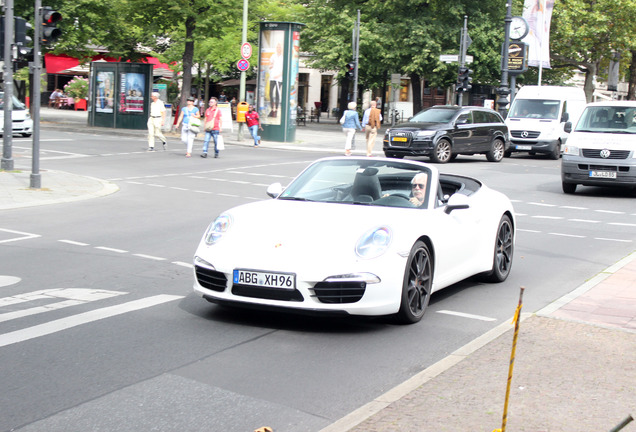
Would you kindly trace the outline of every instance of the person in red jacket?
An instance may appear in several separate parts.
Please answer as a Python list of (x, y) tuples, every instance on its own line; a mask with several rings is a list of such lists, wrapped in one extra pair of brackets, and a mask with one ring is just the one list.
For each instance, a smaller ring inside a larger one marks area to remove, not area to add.
[(258, 135), (258, 129), (263, 130), (260, 124), (260, 119), (259, 115), (254, 106), (255, 105), (249, 105), (249, 111), (245, 114), (246, 122), (247, 126), (254, 140), (254, 146), (257, 147), (260, 143), (260, 138)]

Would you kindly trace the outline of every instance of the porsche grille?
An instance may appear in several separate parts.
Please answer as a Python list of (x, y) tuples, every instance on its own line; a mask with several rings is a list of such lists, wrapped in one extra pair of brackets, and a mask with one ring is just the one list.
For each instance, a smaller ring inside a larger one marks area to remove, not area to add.
[(314, 291), (319, 301), (323, 303), (337, 304), (348, 303), (354, 303), (360, 300), (364, 294), (366, 287), (366, 282), (319, 282), (314, 287)]
[(204, 288), (209, 289), (215, 291), (222, 292), (226, 289), (227, 283), (227, 279), (224, 273), (213, 270), (203, 267), (199, 266), (195, 266), (195, 270), (198, 283)]

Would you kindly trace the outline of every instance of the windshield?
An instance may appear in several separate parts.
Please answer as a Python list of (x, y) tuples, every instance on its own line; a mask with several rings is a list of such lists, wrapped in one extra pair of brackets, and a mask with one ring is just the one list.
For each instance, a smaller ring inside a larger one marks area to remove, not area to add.
[(514, 118), (525, 118), (548, 119), (557, 119), (559, 116), (560, 100), (545, 100), (523, 99), (515, 99), (511, 107), (509, 117)]
[(436, 123), (446, 123), (450, 122), (458, 110), (449, 108), (429, 108), (418, 113), (409, 120), (409, 122)]
[[(19, 101), (15, 95), (13, 95), (13, 109), (16, 110), (25, 110), (26, 106), (20, 101)], [(0, 92), (0, 109), (4, 109), (4, 92)]]
[(626, 133), (636, 133), (636, 106), (632, 107), (618, 106), (606, 106), (590, 106), (586, 108), (574, 131), (595, 132)]
[(354, 204), (410, 208), (418, 207), (423, 208), (428, 201), (431, 174), (428, 168), (397, 161), (376, 161), (365, 159), (333, 159), (316, 162), (312, 165), (290, 184), (278, 198), (285, 200), (292, 200), (326, 202), (350, 205)]

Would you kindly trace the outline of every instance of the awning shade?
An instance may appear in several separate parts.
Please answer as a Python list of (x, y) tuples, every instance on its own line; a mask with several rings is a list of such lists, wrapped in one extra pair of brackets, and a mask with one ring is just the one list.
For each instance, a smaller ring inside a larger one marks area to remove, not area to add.
[[(47, 52), (44, 57), (45, 59), (46, 72), (49, 74), (88, 74), (90, 61), (82, 65), (78, 59), (62, 54), (56, 55)], [(145, 62), (153, 64), (154, 74), (163, 76), (172, 75), (173, 71), (168, 64), (160, 63), (159, 60), (153, 57), (146, 57)], [(92, 58), (91, 61), (98, 61), (117, 62), (121, 60), (109, 57), (98, 55)]]

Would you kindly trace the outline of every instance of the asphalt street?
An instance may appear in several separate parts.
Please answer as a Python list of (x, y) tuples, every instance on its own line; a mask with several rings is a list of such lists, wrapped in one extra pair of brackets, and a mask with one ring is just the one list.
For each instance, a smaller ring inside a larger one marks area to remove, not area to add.
[[(0, 430), (48, 431), (67, 430), (70, 423), (84, 430), (250, 430), (270, 424), (276, 431), (316, 431), (330, 425), (510, 319), (516, 306), (520, 286), (526, 286), (524, 312), (539, 311), (633, 251), (636, 225), (631, 194), (590, 188), (570, 197), (560, 191), (558, 161), (517, 156), (492, 165), (483, 156), (460, 157), (444, 171), (477, 177), (514, 200), (519, 226), (512, 276), (503, 284), (493, 285), (467, 280), (435, 295), (423, 322), (414, 326), (398, 326), (384, 319), (322, 319), (254, 312), (231, 312), (206, 303), (192, 293), (191, 256), (206, 225), (225, 208), (266, 197), (265, 189), (272, 182), (286, 183), (316, 157), (340, 153), (344, 138), (334, 121), (297, 132), (297, 143), (264, 143), (261, 149), (233, 138), (219, 160), (197, 158), (185, 159), (177, 135), (170, 135), (168, 151), (146, 152), (143, 133), (113, 132), (80, 127), (81, 113), (73, 123), (44, 118), (41, 158), (43, 193), (55, 194), (57, 175), (90, 177), (108, 192), (97, 198), (33, 207), (3, 207), (0, 229), (2, 300), (15, 302), (1, 310), (0, 333), (19, 341), (1, 347), (3, 360)], [(14, 158), (25, 182), (31, 162), (29, 139), (14, 139)], [(52, 309), (39, 295), (52, 296), (51, 290), (67, 290), (55, 294), (63, 304)], [(41, 335), (42, 327), (58, 329)]]

